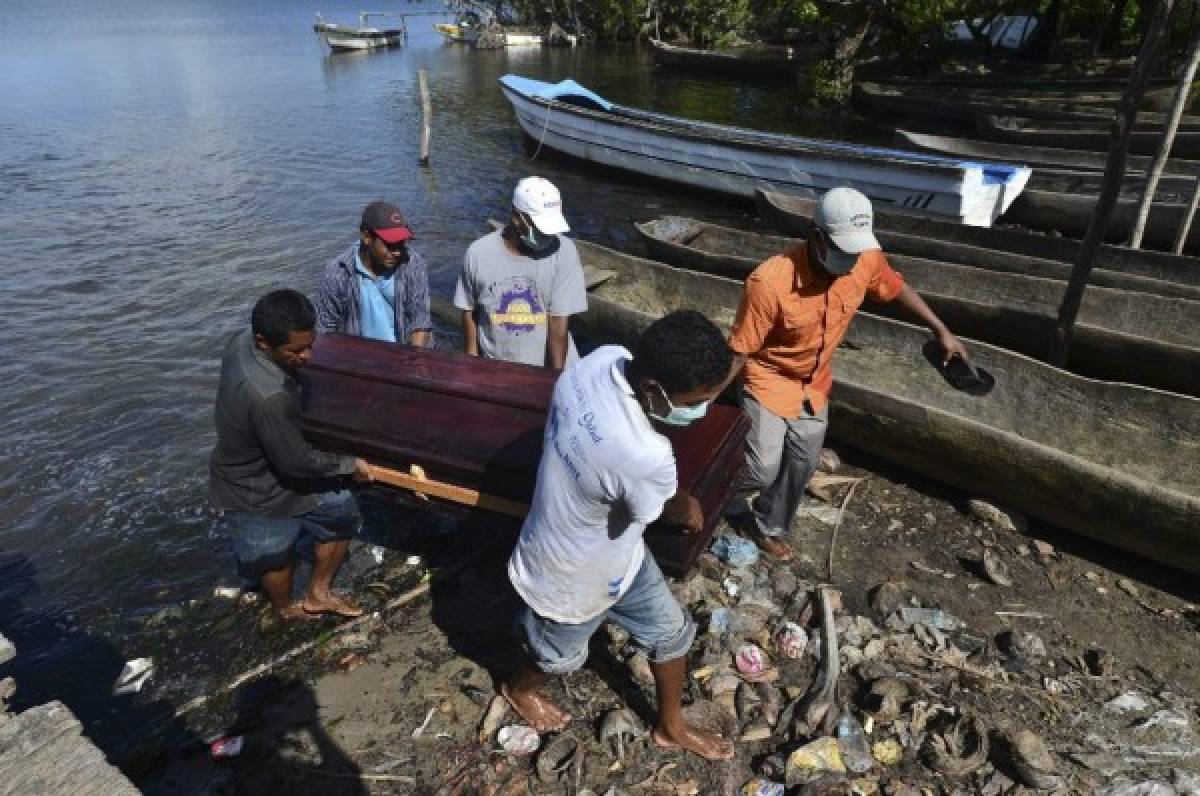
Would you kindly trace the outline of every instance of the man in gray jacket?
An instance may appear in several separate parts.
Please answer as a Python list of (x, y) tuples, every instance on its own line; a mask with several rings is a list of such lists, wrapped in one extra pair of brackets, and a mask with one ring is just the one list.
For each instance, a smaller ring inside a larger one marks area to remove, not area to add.
[(413, 234), (401, 212), (389, 203), (378, 201), (366, 205), (360, 222), (359, 239), (326, 266), (318, 291), (317, 308), (317, 327), (320, 332), (337, 332), (423, 347), (430, 345), (432, 324), (430, 310), (427, 269), (423, 257), (408, 246)]
[[(301, 434), (299, 387), (293, 375), (309, 361), (315, 336), (315, 310), (304, 294), (282, 289), (261, 297), (252, 310), (251, 327), (231, 338), (223, 357), (215, 410), (217, 442), (210, 459), (210, 497), (230, 538), (242, 576), (259, 582), (282, 619), (311, 619), (327, 612), (350, 618), (362, 614), (361, 608), (331, 590), (332, 581), (363, 521), (354, 497), (345, 487), (348, 475), (359, 481), (370, 481), (369, 467), (360, 459), (321, 452), (311, 447)], [(315, 541), (313, 572), (304, 598), (292, 601), (294, 550), (302, 535)]]

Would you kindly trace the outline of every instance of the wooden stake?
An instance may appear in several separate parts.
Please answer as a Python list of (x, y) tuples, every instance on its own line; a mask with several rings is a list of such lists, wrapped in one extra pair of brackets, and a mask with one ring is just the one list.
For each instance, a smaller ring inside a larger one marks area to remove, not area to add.
[(1155, 5), (1136, 61), (1135, 68), (1112, 121), (1112, 134), (1104, 178), (1099, 196), (1085, 236), (1065, 290), (1047, 360), (1057, 366), (1065, 368), (1081, 301), (1094, 263), (1095, 254), (1104, 236), (1116, 205), (1128, 155), (1128, 142), (1147, 83), (1157, 63), (1174, 0), (1161, 0)]
[[(1186, 105), (1191, 83), (1200, 65), (1200, 27), (1194, 33), (1190, 46), (1189, 60), (1176, 88), (1172, 106), (1158, 151), (1147, 174), (1129, 245), (1136, 249), (1140, 247), (1145, 227), (1159, 180), (1166, 164)], [(1190, 225), (1190, 217), (1184, 223), (1184, 235), (1186, 238), (1186, 227)]]
[(1172, 248), (1174, 254), (1178, 255), (1182, 254), (1188, 238), (1197, 207), (1200, 202), (1200, 178), (1193, 177), (1191, 181), (1191, 194), (1189, 202)]
[(422, 125), (420, 145), (420, 157), (419, 162), (421, 166), (429, 167), (429, 156), (431, 132), (431, 105), (426, 71), (422, 69), (417, 72), (422, 113)]
[(520, 503), (451, 484), (426, 478), (423, 472), (416, 467), (412, 473), (408, 473), (375, 465), (368, 465), (371, 476), (374, 481), (414, 492), (419, 495), (437, 497), (457, 503), (515, 517), (524, 517), (528, 512), (528, 506)]

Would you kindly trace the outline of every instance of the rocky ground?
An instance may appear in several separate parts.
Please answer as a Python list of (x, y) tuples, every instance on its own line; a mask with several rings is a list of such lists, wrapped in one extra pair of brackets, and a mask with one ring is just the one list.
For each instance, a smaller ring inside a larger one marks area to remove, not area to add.
[[(688, 696), (693, 717), (740, 739), (735, 761), (714, 764), (649, 746), (643, 728), (655, 711), (647, 664), (617, 631), (597, 634), (588, 668), (557, 682), (552, 693), (577, 718), (565, 732), (540, 739), (535, 754), (506, 753), (497, 736), (520, 720), (494, 703), (495, 685), (515, 661), (508, 623), (518, 604), (503, 572), (513, 530), (491, 520), (447, 517), (407, 505), (375, 507), (371, 518), (420, 529), (392, 538), (381, 563), (360, 550), (351, 573), (376, 614), (347, 628), (330, 621), (317, 628), (256, 629), (259, 606), (242, 605), (222, 614), (223, 627), (245, 641), (231, 648), (226, 677), (305, 642), (310, 648), (229, 695), (220, 695), (182, 716), (191, 739), (157, 762), (140, 783), (150, 793), (647, 794), (817, 793), (827, 794), (1200, 793), (1197, 699), (1200, 695), (1199, 621), (1194, 581), (997, 511), (871, 460), (842, 452), (849, 461), (816, 479), (817, 492), (794, 523), (795, 561), (739, 560), (746, 550), (737, 544), (705, 558), (690, 578), (674, 586), (702, 627), (692, 653)], [(165, 623), (194, 634), (191, 617), (211, 608), (193, 606)], [(865, 746), (835, 741), (839, 717), (845, 730), (863, 729)], [(233, 737), (235, 754), (215, 757), (209, 742), (217, 735)], [(852, 486), (834, 548), (831, 576), (826, 567), (834, 523)]]

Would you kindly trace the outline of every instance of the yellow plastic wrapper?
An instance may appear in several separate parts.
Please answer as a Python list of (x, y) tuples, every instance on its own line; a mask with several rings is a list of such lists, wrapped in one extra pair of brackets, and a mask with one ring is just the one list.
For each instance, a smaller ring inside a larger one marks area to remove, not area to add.
[(898, 764), (902, 760), (904, 751), (900, 743), (893, 739), (889, 739), (877, 742), (872, 747), (872, 755), (876, 761), (883, 765), (889, 766)]
[(847, 771), (837, 740), (831, 737), (824, 737), (811, 742), (793, 751), (787, 760), (786, 769), (786, 779), (789, 786), (806, 782), (825, 772), (845, 773)]

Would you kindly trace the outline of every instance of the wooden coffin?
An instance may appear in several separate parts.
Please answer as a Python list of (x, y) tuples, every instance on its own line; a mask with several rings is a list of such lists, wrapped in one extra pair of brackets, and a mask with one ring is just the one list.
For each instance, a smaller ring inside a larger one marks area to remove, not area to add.
[[(427, 477), (526, 504), (532, 497), (543, 440), (543, 430), (557, 373), (546, 369), (333, 334), (319, 336), (311, 362), (300, 374), (304, 397), (302, 421), (306, 436), (319, 448), (359, 455), (375, 464), (406, 471), (413, 465), (422, 467)], [(679, 577), (690, 569), (699, 553), (706, 549), (743, 467), (743, 443), (750, 423), (738, 408), (713, 405), (704, 419), (687, 428), (659, 428), (673, 443), (681, 486), (699, 499), (706, 519), (702, 533), (688, 535), (657, 523), (647, 531), (646, 541), (665, 572)]]

